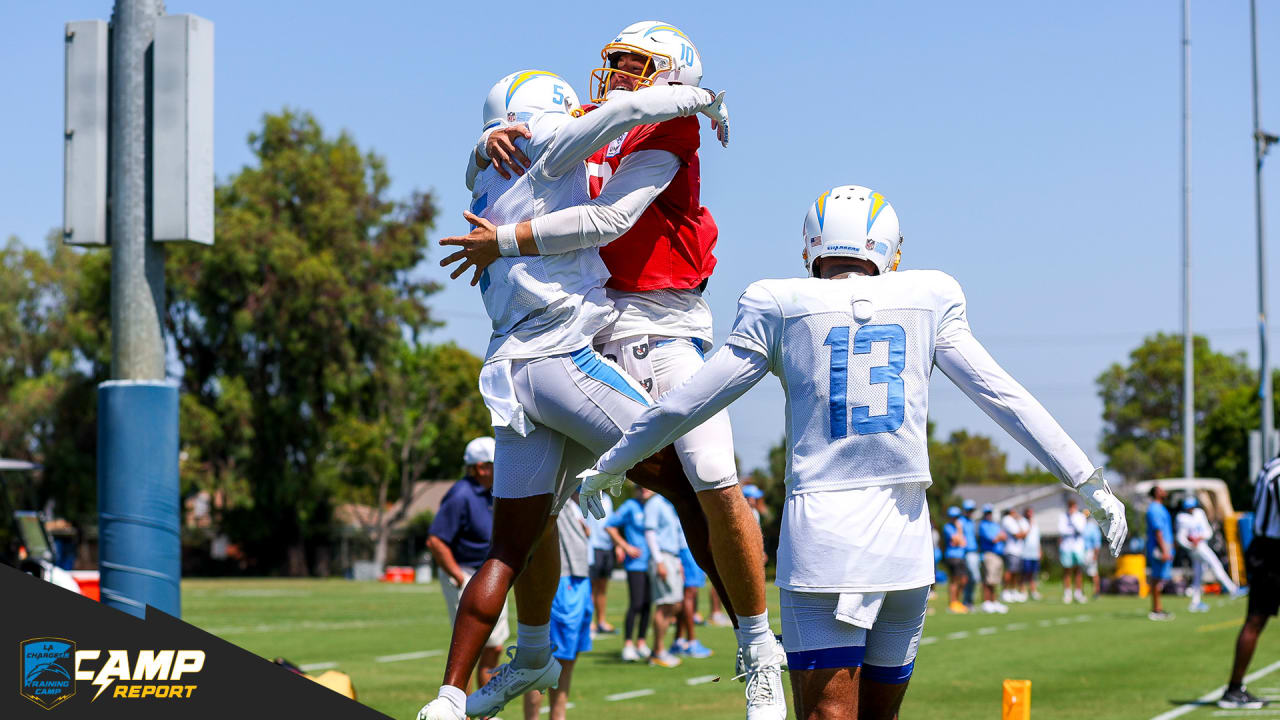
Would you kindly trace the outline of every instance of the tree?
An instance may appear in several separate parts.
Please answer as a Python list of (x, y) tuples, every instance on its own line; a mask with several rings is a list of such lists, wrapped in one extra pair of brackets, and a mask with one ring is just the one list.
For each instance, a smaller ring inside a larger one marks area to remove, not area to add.
[[(1098, 391), (1104, 405), (1102, 450), (1108, 455), (1110, 467), (1131, 480), (1182, 476), (1182, 435), (1183, 349), (1181, 336), (1160, 333), (1147, 339), (1130, 353), (1128, 365), (1114, 364), (1097, 377)], [(1196, 470), (1212, 475), (1220, 471), (1238, 472), (1241, 446), (1247, 468), (1247, 431), (1258, 423), (1244, 421), (1247, 388), (1256, 387), (1256, 374), (1245, 363), (1244, 353), (1229, 355), (1212, 351), (1205, 337), (1195, 337), (1193, 343), (1195, 386)], [(1258, 414), (1255, 400), (1253, 418)]]
[(103, 253), (84, 253), (62, 244), (60, 233), (50, 233), (43, 251), (27, 248), (12, 237), (0, 250), (0, 346), (5, 349), (0, 359), (0, 456), (29, 460), (41, 464), (34, 495), (21, 498), (23, 503), (57, 501), (59, 513), (79, 526), (96, 520), (95, 424), (96, 384), (107, 377), (110, 343), (107, 325), (109, 297), (105, 292), (109, 258)]
[(264, 117), (262, 128), (248, 137), (257, 164), (243, 169), (216, 190), (217, 242), (211, 247), (175, 247), (169, 251), (166, 324), (183, 370), (184, 487), (207, 489), (222, 499), (219, 521), (266, 569), (284, 566), (291, 575), (307, 571), (306, 550), (318, 548), (328, 530), (334, 475), (317, 472), (336, 425), (367, 400), (368, 374), (393, 360), (403, 338), (413, 339), (434, 324), (424, 300), (438, 286), (415, 278), (411, 272), (424, 256), (426, 237), (436, 212), (430, 196), (415, 192), (405, 203), (386, 198), (390, 180), (382, 157), (361, 151), (349, 135), (326, 136), (313, 116), (288, 111)]
[(473, 437), (492, 434), (489, 413), (477, 391), (481, 360), (452, 344), (415, 347), (402, 342), (389, 362), (371, 369), (366, 377), (365, 395), (333, 425), (320, 471), (345, 479), (341, 497), (374, 507), (373, 523), (364, 529), (374, 537), (374, 564), (385, 565), (390, 528), (404, 519), (413, 499), (414, 484), (424, 478), (455, 477), (461, 470), (464, 447)]

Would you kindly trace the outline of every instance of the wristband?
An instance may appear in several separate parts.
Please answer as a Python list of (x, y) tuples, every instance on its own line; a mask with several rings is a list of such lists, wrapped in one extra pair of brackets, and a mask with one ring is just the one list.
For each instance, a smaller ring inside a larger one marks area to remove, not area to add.
[(500, 255), (507, 257), (515, 257), (520, 255), (520, 251), (516, 236), (516, 224), (499, 225), (496, 230), (496, 239), (499, 249)]

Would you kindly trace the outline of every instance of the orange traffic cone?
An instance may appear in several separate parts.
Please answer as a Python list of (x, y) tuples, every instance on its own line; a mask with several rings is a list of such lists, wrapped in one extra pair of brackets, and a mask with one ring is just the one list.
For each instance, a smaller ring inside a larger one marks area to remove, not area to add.
[(1031, 688), (1031, 681), (1024, 680), (1004, 679), (1003, 684), (1002, 720), (1030, 720)]

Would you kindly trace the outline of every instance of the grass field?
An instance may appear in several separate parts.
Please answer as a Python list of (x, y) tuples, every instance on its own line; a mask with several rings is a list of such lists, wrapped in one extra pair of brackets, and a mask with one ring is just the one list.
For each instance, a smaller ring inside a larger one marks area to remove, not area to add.
[[(1158, 624), (1146, 619), (1147, 600), (1108, 597), (1083, 605), (1062, 605), (1056, 585), (1045, 588), (1045, 601), (1012, 606), (1009, 615), (949, 616), (935, 597), (902, 718), (990, 719), (1000, 717), (1002, 678), (1031, 679), (1034, 720), (1078, 718), (1148, 720), (1192, 701), (1224, 683), (1245, 602), (1210, 599), (1211, 613), (1187, 614), (1185, 599), (1167, 599), (1178, 618)], [(330, 580), (188, 580), (183, 583), (183, 619), (264, 657), (283, 656), (298, 664), (333, 666), (351, 675), (362, 702), (395, 718), (412, 718), (439, 686), (450, 632), (437, 585), (396, 585)], [(688, 661), (674, 670), (622, 664), (618, 657), (621, 644), (616, 635), (597, 637), (594, 651), (581, 657), (574, 678), (571, 717), (658, 718), (673, 711), (702, 720), (743, 717), (742, 684), (731, 681), (734, 641), (730, 629), (699, 627), (699, 638), (717, 652), (714, 658)], [(1280, 629), (1263, 635), (1252, 671), (1280, 662)], [(1222, 711), (1214, 707), (1197, 707), (1179, 717), (1280, 717), (1280, 710)], [(1280, 696), (1279, 670), (1252, 681), (1250, 688), (1266, 696)], [(616, 582), (610, 589), (610, 622), (621, 624), (626, 587)], [(509, 720), (522, 717), (514, 702), (502, 715)], [(771, 611), (777, 628), (777, 591), (771, 589)]]

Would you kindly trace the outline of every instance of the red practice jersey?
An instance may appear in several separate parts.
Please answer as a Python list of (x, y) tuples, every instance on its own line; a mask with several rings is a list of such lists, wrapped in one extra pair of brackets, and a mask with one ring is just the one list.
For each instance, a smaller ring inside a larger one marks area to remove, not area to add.
[(623, 291), (640, 292), (661, 289), (696, 289), (711, 275), (716, 263), (713, 253), (719, 231), (709, 210), (700, 204), (699, 124), (696, 117), (690, 116), (655, 124), (637, 126), (591, 156), (588, 161), (590, 196), (596, 198), (624, 157), (633, 152), (643, 150), (671, 151), (682, 163), (670, 184), (646, 209), (632, 228), (600, 250), (600, 254), (611, 274), (608, 287)]

